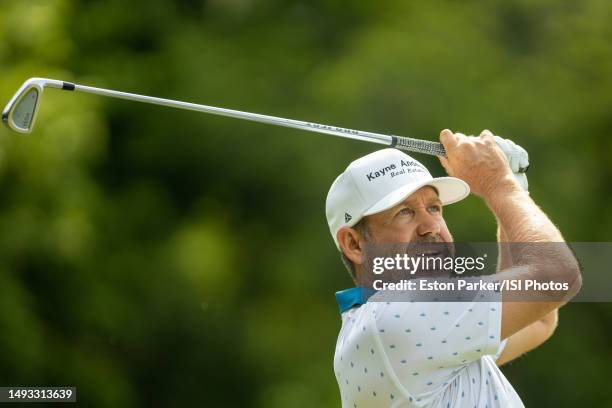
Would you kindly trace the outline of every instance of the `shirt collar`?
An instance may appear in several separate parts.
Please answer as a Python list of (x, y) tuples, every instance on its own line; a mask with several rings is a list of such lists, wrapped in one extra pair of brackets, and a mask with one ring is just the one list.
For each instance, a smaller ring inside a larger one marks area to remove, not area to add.
[(336, 300), (338, 304), (339, 308), (341, 314), (355, 306), (360, 306), (368, 301), (368, 300), (376, 291), (371, 288), (363, 287), (355, 287), (336, 292)]

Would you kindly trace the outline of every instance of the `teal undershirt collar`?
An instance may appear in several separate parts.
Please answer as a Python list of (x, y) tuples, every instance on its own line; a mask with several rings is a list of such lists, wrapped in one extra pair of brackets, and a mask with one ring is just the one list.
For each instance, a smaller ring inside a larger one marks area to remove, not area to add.
[(356, 287), (351, 288), (336, 292), (336, 300), (338, 304), (339, 308), (341, 314), (355, 306), (360, 306), (368, 301), (368, 300), (376, 291), (370, 288)]

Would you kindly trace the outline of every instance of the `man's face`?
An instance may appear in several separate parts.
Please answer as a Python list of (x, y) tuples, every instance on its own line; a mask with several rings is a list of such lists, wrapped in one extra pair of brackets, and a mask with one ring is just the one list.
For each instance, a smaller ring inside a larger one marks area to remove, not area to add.
[(437, 242), (452, 242), (453, 238), (447, 227), (442, 214), (442, 205), (435, 189), (429, 186), (425, 186), (418, 190), (401, 203), (383, 212), (368, 216), (367, 219), (369, 232), (373, 240), (380, 243)]

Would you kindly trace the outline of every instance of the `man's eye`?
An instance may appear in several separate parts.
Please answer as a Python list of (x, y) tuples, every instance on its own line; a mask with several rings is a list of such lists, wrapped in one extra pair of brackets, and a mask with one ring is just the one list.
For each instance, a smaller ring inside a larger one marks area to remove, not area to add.
[(442, 209), (441, 210), (441, 206), (437, 205), (434, 205), (429, 207), (429, 211), (432, 213), (440, 213)]
[(402, 208), (404, 209), (400, 210), (398, 214), (401, 215), (412, 215), (413, 213), (412, 209), (408, 208)]

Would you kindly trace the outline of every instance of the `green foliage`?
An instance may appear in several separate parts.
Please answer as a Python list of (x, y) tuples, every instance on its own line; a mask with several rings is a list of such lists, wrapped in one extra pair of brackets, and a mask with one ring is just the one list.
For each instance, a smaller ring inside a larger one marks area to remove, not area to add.
[[(293, 407), (338, 406), (338, 392), (331, 366), (339, 320), (332, 293), (351, 284), (330, 238), (324, 215), (324, 199), (330, 184), (351, 160), (377, 148), (373, 145), (251, 123), (102, 98), (48, 90), (33, 134), (23, 135), (0, 129), (0, 333), (0, 385), (77, 385), (80, 402), (87, 406), (218, 406)], [(612, 215), (607, 209), (612, 192), (610, 107), (612, 103), (611, 3), (601, 0), (535, 3), (522, 0), (485, 2), (407, 2), (396, 0), (373, 2), (248, 0), (170, 1), (3, 0), (0, 18), (0, 100), (4, 103), (28, 76), (46, 76), (87, 84), (355, 128), (432, 139), (445, 127), (473, 134), (486, 127), (525, 146), (531, 155), (530, 193), (559, 226), (569, 241), (608, 241)], [(571, 305), (562, 311), (559, 332), (548, 344), (504, 369), (528, 406), (612, 406), (605, 384), (610, 358), (610, 305)], [(456, 240), (493, 240), (494, 220), (480, 200), (472, 198), (445, 211)], [(443, 172), (436, 160), (419, 157), (440, 176)]]

